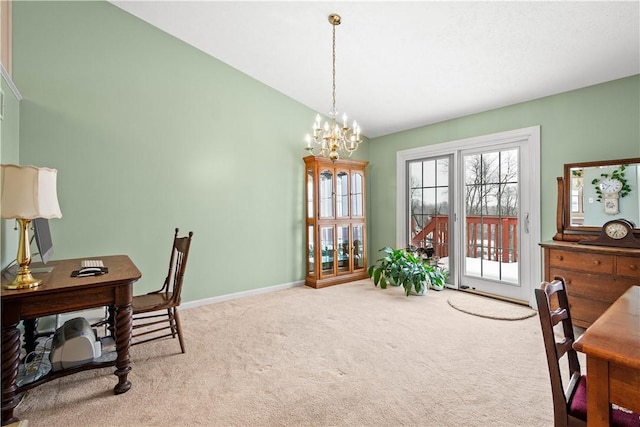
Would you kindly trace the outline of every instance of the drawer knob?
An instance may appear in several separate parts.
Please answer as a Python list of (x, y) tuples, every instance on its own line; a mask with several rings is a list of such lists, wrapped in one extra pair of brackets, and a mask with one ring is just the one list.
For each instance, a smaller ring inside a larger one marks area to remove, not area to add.
[(560, 262), (561, 261), (563, 260), (563, 256), (562, 255), (558, 255), (557, 258)]
[(600, 265), (601, 263), (601, 261), (599, 260), (595, 260), (594, 263), (596, 265)]
[(629, 267), (630, 270), (637, 270), (638, 268), (635, 264), (631, 264)]

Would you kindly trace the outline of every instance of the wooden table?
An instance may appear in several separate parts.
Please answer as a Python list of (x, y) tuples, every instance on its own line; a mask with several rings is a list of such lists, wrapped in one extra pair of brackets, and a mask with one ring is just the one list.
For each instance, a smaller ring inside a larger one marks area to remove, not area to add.
[[(141, 273), (129, 258), (124, 255), (99, 257), (109, 269), (108, 273), (100, 276), (72, 278), (71, 271), (79, 269), (81, 259), (62, 260), (49, 262), (47, 266), (55, 267), (52, 272), (33, 276), (43, 279), (43, 284), (36, 288), (19, 290), (1, 290), (2, 341), (2, 387), (1, 396), (2, 426), (17, 421), (12, 412), (19, 402), (19, 394), (32, 388), (57, 378), (89, 369), (96, 369), (115, 365), (116, 369), (114, 373), (118, 378), (118, 382), (114, 388), (115, 395), (129, 391), (131, 384), (127, 377), (130, 370), (129, 348), (132, 330), (132, 309), (133, 283), (141, 277)], [(114, 314), (114, 331), (117, 356), (115, 361), (95, 362), (50, 373), (31, 383), (18, 387), (16, 383), (20, 361), (20, 332), (17, 327), (21, 320), (29, 321), (40, 317), (103, 306), (110, 306)]]
[(610, 403), (614, 403), (640, 414), (640, 286), (632, 286), (605, 311), (574, 344), (575, 349), (587, 355), (587, 401), (588, 427), (597, 426), (609, 426), (610, 412)]

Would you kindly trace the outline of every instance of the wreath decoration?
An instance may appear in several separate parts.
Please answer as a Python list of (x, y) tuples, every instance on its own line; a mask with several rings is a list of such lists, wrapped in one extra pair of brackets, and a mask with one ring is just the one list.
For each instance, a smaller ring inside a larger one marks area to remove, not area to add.
[(631, 192), (631, 187), (625, 177), (625, 173), (626, 165), (620, 165), (620, 167), (614, 170), (610, 173), (604, 173), (600, 174), (600, 178), (593, 179), (591, 183), (594, 187), (597, 194), (597, 201), (602, 203), (603, 196), (602, 192), (599, 186), (600, 181), (604, 179), (616, 179), (622, 183), (622, 187), (618, 194), (620, 198), (624, 197)]

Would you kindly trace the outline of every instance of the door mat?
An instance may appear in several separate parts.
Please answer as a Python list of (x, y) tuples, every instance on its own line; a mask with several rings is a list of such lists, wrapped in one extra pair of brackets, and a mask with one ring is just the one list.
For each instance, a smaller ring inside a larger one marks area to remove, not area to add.
[(467, 293), (460, 291), (455, 291), (448, 299), (448, 304), (455, 309), (468, 314), (481, 317), (500, 320), (520, 320), (535, 316), (537, 312), (529, 307), (509, 302), (502, 301), (488, 297)]

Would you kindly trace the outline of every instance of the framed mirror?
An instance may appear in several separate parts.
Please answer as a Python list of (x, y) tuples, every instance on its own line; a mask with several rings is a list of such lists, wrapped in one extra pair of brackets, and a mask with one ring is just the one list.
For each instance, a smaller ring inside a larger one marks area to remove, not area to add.
[(577, 240), (600, 231), (604, 223), (614, 219), (625, 219), (630, 221), (635, 225), (634, 233), (640, 233), (640, 158), (630, 158), (613, 160), (565, 164), (563, 177), (558, 179), (558, 216), (557, 220), (558, 230), (555, 240)]

